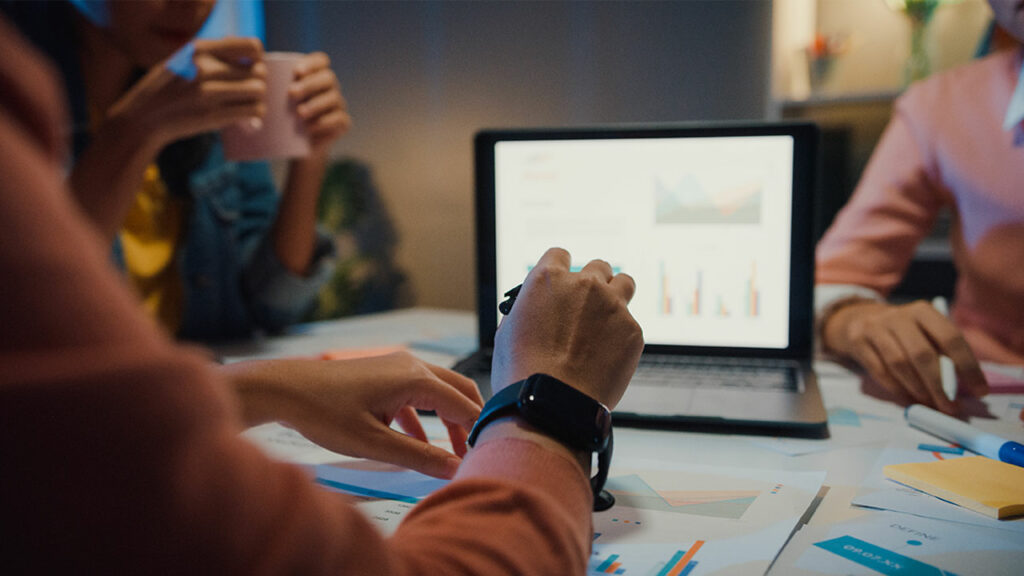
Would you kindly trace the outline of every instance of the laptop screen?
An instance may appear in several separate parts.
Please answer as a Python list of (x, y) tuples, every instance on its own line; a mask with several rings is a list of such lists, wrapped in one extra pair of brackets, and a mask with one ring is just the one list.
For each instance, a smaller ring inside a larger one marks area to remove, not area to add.
[[(796, 156), (806, 152), (788, 130), (718, 130), (597, 131), (557, 135), (520, 133), (492, 139), (489, 148), (493, 202), (494, 278), (499, 294), (520, 283), (541, 254), (552, 245), (568, 249), (576, 269), (595, 257), (607, 260), (616, 272), (628, 273), (637, 281), (637, 290), (629, 308), (642, 327), (648, 346), (778, 350), (789, 349), (794, 333), (802, 332), (808, 311), (794, 314), (794, 282), (806, 284), (808, 273), (794, 269), (794, 254), (809, 260), (808, 250), (795, 250), (794, 211)], [(795, 262), (797, 267), (811, 267), (811, 262)]]

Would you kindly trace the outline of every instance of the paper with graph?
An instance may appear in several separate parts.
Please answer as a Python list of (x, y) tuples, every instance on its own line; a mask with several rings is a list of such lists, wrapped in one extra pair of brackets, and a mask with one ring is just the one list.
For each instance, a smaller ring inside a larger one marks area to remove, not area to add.
[(1024, 540), (1016, 534), (953, 522), (946, 522), (904, 514), (879, 511), (843, 522), (804, 527), (790, 542), (773, 567), (772, 574), (791, 576), (937, 576), (954, 575), (1015, 576), (1021, 573), (1020, 567), (1024, 559)]
[[(593, 552), (587, 573), (591, 575), (606, 574), (664, 576), (728, 574), (763, 574), (786, 541), (820, 489), (826, 473), (667, 464), (661, 462), (620, 458), (612, 468), (606, 487), (617, 499), (611, 510), (594, 514)], [(307, 465), (320, 486), (351, 495), (358, 506), (384, 534), (391, 534), (415, 504), (448, 482), (390, 465), (333, 454), (309, 442), (293, 430), (272, 423), (251, 430), (245, 435), (279, 458)], [(444, 429), (435, 419), (423, 419), (430, 442), (444, 447), (447, 439)]]
[(636, 468), (613, 467), (606, 487), (616, 498), (616, 505), (609, 511), (594, 514), (595, 533), (589, 575), (612, 574), (670, 576), (725, 573), (736, 574), (763, 574), (780, 550), (819, 490), (825, 473), (700, 466), (666, 466), (655, 462), (623, 462)]

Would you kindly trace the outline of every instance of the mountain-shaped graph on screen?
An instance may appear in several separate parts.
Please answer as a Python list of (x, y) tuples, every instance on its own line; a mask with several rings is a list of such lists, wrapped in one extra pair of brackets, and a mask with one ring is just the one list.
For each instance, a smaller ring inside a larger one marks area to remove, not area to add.
[(750, 181), (727, 185), (714, 189), (704, 186), (694, 174), (687, 174), (671, 185), (667, 185), (660, 179), (655, 179), (655, 220), (657, 224), (758, 224), (761, 220), (762, 198), (762, 186), (760, 182)]

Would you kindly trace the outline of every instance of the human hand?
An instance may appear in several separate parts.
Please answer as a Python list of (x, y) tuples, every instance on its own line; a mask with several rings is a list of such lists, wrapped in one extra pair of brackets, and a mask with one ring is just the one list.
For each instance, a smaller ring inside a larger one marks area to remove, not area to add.
[(822, 333), (826, 350), (840, 357), (854, 361), (874, 380), (900, 399), (921, 403), (951, 414), (956, 413), (956, 404), (947, 398), (942, 388), (938, 355), (948, 356), (954, 364), (960, 390), (974, 396), (987, 394), (988, 386), (980, 367), (969, 346), (957, 328), (928, 302), (918, 301), (903, 305), (897, 305), (865, 300), (842, 306), (826, 319)]
[(594, 259), (578, 273), (570, 272), (570, 254), (563, 249), (553, 248), (547, 251), (529, 274), (509, 315), (503, 319), (496, 333), (491, 382), (495, 391), (538, 372), (547, 373), (580, 390), (612, 409), (620, 400), (637, 366), (643, 346), (642, 329), (626, 308), (635, 291), (634, 279), (624, 274), (613, 274), (609, 263)]
[(215, 131), (232, 124), (257, 121), (265, 115), (266, 67), (262, 62), (263, 48), (258, 39), (233, 37), (216, 40), (196, 40), (193, 44), (192, 62), (195, 70), (193, 78), (186, 78), (172, 71), (166, 61), (154, 67), (111, 107), (105, 116), (104, 123), (119, 129), (132, 129), (148, 135), (157, 149), (173, 141), (205, 132)]
[(296, 104), (296, 110), (310, 137), (312, 150), (314, 155), (326, 153), (332, 143), (345, 134), (351, 126), (351, 118), (337, 78), (330, 66), (329, 56), (322, 52), (315, 52), (304, 57), (296, 68), (294, 81), (289, 90), (289, 96)]
[[(479, 414), (483, 401), (473, 381), (450, 370), (420, 361), (406, 351), (383, 356), (335, 361), (297, 359), (242, 362), (224, 366), (241, 400), (246, 423), (250, 425), (270, 421), (281, 421), (294, 428), (312, 441), (330, 450), (350, 456), (373, 459), (409, 468), (436, 477), (449, 478), (454, 475), (465, 453), (468, 431)], [(416, 412), (416, 408), (435, 411), (447, 428), (454, 454), (430, 444)], [(397, 422), (406, 435), (391, 428), (392, 421)]]

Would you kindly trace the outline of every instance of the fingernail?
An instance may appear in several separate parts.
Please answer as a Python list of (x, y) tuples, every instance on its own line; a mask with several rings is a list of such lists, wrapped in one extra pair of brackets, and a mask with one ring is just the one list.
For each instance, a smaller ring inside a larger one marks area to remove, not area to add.
[(246, 124), (246, 128), (250, 131), (254, 132), (259, 130), (263, 128), (263, 123), (262, 118), (254, 117), (250, 118)]

